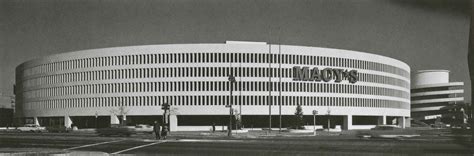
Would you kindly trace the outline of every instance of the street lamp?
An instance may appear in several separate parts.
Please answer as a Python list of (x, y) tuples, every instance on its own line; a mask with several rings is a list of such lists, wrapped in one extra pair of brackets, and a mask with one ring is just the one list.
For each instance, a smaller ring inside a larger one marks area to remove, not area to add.
[(316, 136), (316, 116), (318, 113), (318, 111), (317, 110), (313, 110), (313, 128), (314, 130), (313, 135)]
[(233, 115), (232, 113), (233, 117), (233, 118), (237, 119), (236, 120), (234, 124), (237, 130), (238, 128), (238, 119), (240, 118), (240, 114), (239, 114), (238, 110), (234, 109), (236, 110), (233, 110)]
[(233, 100), (232, 96), (233, 92), (233, 83), (237, 82), (236, 81), (235, 78), (231, 73), (228, 78), (230, 86), (230, 87), (229, 104), (225, 106), (228, 107), (229, 107), (229, 117), (228, 134), (229, 138), (232, 134), (232, 116), (233, 112), (232, 105)]
[(98, 129), (97, 118), (98, 120), (98, 113), (96, 110), (95, 115), (95, 128)]
[(327, 111), (328, 117), (328, 121), (327, 125), (328, 131), (329, 133), (330, 127), (330, 115), (331, 109), (330, 111), (329, 106)]
[(164, 110), (162, 120), (163, 120), (163, 124), (167, 125), (168, 123), (168, 113), (167, 113), (170, 109), (170, 105), (166, 102), (162, 104), (162, 108), (160, 109)]

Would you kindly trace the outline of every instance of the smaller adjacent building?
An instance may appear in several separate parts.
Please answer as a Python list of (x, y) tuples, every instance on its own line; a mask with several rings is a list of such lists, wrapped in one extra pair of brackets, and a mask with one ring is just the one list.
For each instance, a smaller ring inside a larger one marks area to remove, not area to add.
[[(463, 85), (465, 84), (462, 82), (450, 82), (449, 77), (449, 70), (419, 70), (415, 75), (414, 80), (414, 84), (411, 90), (411, 116), (413, 120), (423, 122), (427, 124), (433, 124), (438, 119), (447, 119), (445, 117), (449, 114), (450, 108), (456, 105), (464, 102), (464, 98), (462, 95), (464, 92)], [(444, 123), (450, 123), (445, 120)]]
[(13, 122), (13, 117), (14, 111), (13, 107), (15, 107), (11, 104), (13, 104), (13, 96), (3, 95), (5, 94), (0, 93), (0, 127), (3, 127), (12, 126)]

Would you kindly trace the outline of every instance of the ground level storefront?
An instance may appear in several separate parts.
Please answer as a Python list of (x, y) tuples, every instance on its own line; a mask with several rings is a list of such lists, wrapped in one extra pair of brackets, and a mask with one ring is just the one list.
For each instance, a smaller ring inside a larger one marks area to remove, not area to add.
[[(100, 128), (109, 127), (112, 125), (120, 125), (133, 126), (141, 124), (151, 125), (156, 121), (163, 125), (163, 123), (168, 123), (171, 131), (195, 131), (210, 130), (213, 124), (217, 130), (226, 130), (229, 123), (229, 115), (170, 115), (165, 122), (161, 116), (119, 116), (111, 115), (109, 116), (70, 116), (44, 117), (24, 118), (21, 122), (41, 125), (46, 127), (59, 126), (83, 128)], [(369, 129), (377, 125), (397, 125), (401, 127), (405, 127), (405, 125), (409, 125), (409, 121), (407, 117), (387, 116), (363, 116), (341, 115), (316, 115), (315, 118), (311, 115), (303, 115), (303, 123), (306, 127), (311, 126), (315, 123), (317, 128), (321, 128), (342, 129), (346, 130), (351, 129)], [(258, 129), (267, 128), (271, 125), (272, 128), (280, 128), (280, 122), (282, 128), (288, 128), (294, 126), (296, 116), (292, 115), (272, 115), (271, 120), (269, 115), (243, 115), (239, 120), (232, 116), (233, 130), (236, 127), (251, 129)]]

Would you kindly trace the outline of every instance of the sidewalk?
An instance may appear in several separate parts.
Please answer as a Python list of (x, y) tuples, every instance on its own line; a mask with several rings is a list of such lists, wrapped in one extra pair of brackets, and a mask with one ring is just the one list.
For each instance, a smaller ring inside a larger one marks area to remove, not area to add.
[[(313, 133), (294, 133), (284, 132), (286, 131), (279, 132), (278, 130), (274, 130), (270, 132), (261, 130), (256, 130), (252, 131), (250, 130), (249, 132), (245, 133), (232, 133), (232, 137), (230, 137), (235, 139), (258, 138), (267, 138), (280, 137), (278, 138), (285, 137), (306, 137), (329, 136), (339, 136), (344, 135), (346, 136), (355, 135), (355, 132), (335, 132), (317, 131), (317, 136), (314, 136)], [(213, 133), (212, 132), (204, 131), (187, 131), (183, 132), (171, 132), (168, 138), (179, 139), (229, 139), (227, 132), (228, 131), (217, 131)], [(150, 137), (152, 136), (151, 134)]]
[(48, 148), (2, 148), (0, 152), (0, 155), (4, 155), (9, 156), (9, 155), (14, 156), (26, 156), (30, 155), (39, 156), (49, 156), (53, 155), (66, 156), (77, 156), (92, 155), (96, 156), (101, 155), (106, 156), (110, 155), (104, 152), (96, 151), (70, 151), (58, 149)]

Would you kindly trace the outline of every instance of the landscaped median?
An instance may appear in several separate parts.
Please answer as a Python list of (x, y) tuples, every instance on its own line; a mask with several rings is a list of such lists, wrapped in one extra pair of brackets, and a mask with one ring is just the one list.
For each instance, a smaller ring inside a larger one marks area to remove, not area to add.
[[(267, 130), (246, 130), (245, 132), (241, 132), (233, 130), (231, 138), (262, 138), (285, 137), (304, 137), (313, 136), (313, 129), (297, 130), (291, 130), (283, 129), (282, 131), (276, 130), (269, 131)], [(192, 132), (190, 131), (181, 131), (177, 132), (173, 132), (168, 136), (171, 138), (184, 139), (182, 138), (191, 139), (198, 139), (215, 138), (213, 139), (222, 138), (229, 138), (227, 131), (215, 131), (217, 132), (201, 131), (197, 132), (197, 131)], [(317, 130), (317, 136), (329, 136), (350, 135), (354, 135), (356, 133), (346, 133), (345, 131), (339, 132), (333, 132), (321, 131)]]
[(92, 155), (97, 156), (101, 155), (105, 156), (109, 155), (108, 153), (97, 151), (67, 151), (59, 149), (55, 149), (51, 148), (52, 149), (44, 148), (2, 148), (2, 150), (0, 153), (0, 155), (48, 155), (73, 155), (71, 156), (80, 155)]
[[(420, 130), (409, 128), (405, 129), (401, 129), (383, 130), (376, 129), (370, 130), (345, 130), (341, 131), (336, 129), (332, 129), (328, 131), (327, 129), (317, 129), (316, 136), (346, 136), (361, 137), (384, 138), (401, 138), (416, 137), (421, 136)], [(313, 129), (286, 129), (286, 128), (281, 131), (276, 129), (272, 129), (272, 131), (264, 130), (247, 130), (246, 133), (241, 133), (237, 131), (232, 131), (232, 138), (252, 138), (285, 137), (303, 137), (314, 136)], [(172, 132), (170, 136), (178, 138), (228, 138), (227, 131), (217, 131), (213, 133), (208, 131), (194, 132), (186, 131), (188, 132)]]

